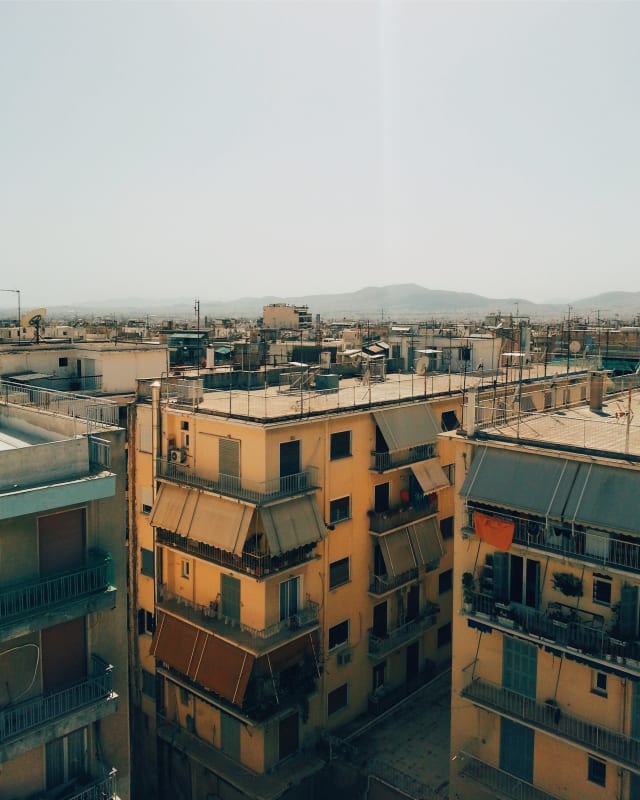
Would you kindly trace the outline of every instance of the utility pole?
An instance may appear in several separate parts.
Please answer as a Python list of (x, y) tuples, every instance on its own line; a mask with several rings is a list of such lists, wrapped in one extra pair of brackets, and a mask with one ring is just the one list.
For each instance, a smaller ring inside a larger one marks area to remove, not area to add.
[(16, 289), (0, 289), (0, 291), (7, 292), (16, 293), (18, 297), (18, 343), (21, 344), (21, 330), (22, 326), (21, 321), (21, 299), (20, 290)]
[(200, 324), (200, 303), (199, 299), (196, 299), (194, 305), (194, 311), (196, 312), (197, 324), (197, 372), (198, 378), (200, 375), (201, 351)]

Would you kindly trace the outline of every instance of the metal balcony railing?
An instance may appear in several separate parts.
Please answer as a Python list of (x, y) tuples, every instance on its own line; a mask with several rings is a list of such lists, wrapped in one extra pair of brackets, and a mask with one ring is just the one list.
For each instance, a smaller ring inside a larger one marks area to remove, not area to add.
[(420, 571), (416, 567), (396, 575), (370, 575), (369, 586), (369, 593), (377, 595), (382, 595), (400, 586), (417, 580)]
[(265, 481), (255, 481), (221, 474), (217, 479), (204, 478), (196, 474), (189, 466), (157, 458), (156, 462), (157, 476), (178, 483), (195, 488), (201, 489), (255, 504), (261, 505), (298, 494), (315, 491), (318, 487), (317, 467), (308, 467), (305, 471)]
[(11, 624), (20, 616), (32, 614), (50, 609), (54, 606), (66, 603), (107, 589), (113, 582), (112, 558), (109, 554), (95, 553), (89, 563), (72, 571), (41, 579), (37, 579), (0, 589), (0, 632), (4, 625)]
[(460, 752), (457, 757), (462, 764), (460, 773), (463, 777), (471, 779), (490, 789), (501, 797), (505, 797), (511, 800), (559, 800), (556, 796), (548, 793), (525, 781), (498, 768), (492, 766), (465, 752)]
[(383, 472), (435, 457), (436, 453), (435, 445), (431, 444), (424, 444), (391, 452), (371, 451), (372, 461), (370, 469), (379, 472)]
[(91, 783), (78, 791), (76, 791), (67, 798), (65, 796), (64, 800), (117, 800), (117, 770), (113, 768), (108, 775)]
[(105, 671), (95, 673), (93, 677), (84, 679), (68, 687), (50, 694), (39, 696), (0, 710), (0, 746), (8, 742), (19, 738), (58, 719), (81, 709), (107, 701), (114, 697), (112, 689), (112, 665), (107, 665)]
[(389, 653), (432, 627), (436, 624), (439, 607), (435, 604), (428, 602), (416, 618), (408, 621), (403, 624), (388, 630), (386, 634), (375, 633), (373, 627), (368, 630), (368, 654), (376, 657)]
[(566, 609), (559, 611), (560, 603), (549, 604), (546, 610), (540, 610), (513, 603), (500, 604), (490, 595), (474, 591), (471, 595), (473, 609), (470, 613), (479, 612), (488, 616), (490, 625), (492, 621), (501, 626), (514, 627), (523, 632), (537, 638), (546, 640), (569, 652), (573, 650), (579, 652), (587, 658), (592, 657), (602, 660), (614, 660), (623, 662), (627, 668), (640, 672), (640, 641), (625, 641), (610, 635), (605, 628), (602, 620), (598, 621), (597, 616), (583, 611)]
[(256, 552), (245, 551), (240, 555), (226, 551), (211, 545), (194, 540), (188, 537), (182, 537), (177, 533), (158, 528), (156, 532), (156, 539), (159, 544), (167, 545), (182, 551), (232, 570), (261, 578), (288, 569), (314, 559), (314, 545), (302, 546), (277, 556)]
[(220, 633), (224, 631), (229, 636), (233, 637), (235, 631), (258, 642), (267, 642), (283, 634), (287, 637), (301, 629), (317, 625), (319, 620), (319, 604), (307, 598), (302, 606), (293, 614), (280, 621), (262, 629), (256, 629), (244, 623), (225, 617), (221, 612), (220, 604), (216, 602), (205, 605), (195, 603), (169, 591), (166, 585), (161, 585), (158, 601), (159, 607), (180, 615), (192, 621), (209, 628), (214, 632)]
[(541, 702), (500, 686), (480, 678), (474, 678), (462, 692), (462, 696), (477, 704), (539, 729), (551, 732), (555, 735), (593, 751), (597, 752), (640, 774), (640, 741), (624, 734), (567, 713), (562, 707), (553, 702)]
[(428, 495), (421, 499), (408, 504), (394, 507), (382, 512), (369, 511), (369, 532), (377, 534), (383, 534), (392, 529), (411, 524), (417, 520), (436, 514), (438, 510), (437, 494), (434, 499), (430, 500)]

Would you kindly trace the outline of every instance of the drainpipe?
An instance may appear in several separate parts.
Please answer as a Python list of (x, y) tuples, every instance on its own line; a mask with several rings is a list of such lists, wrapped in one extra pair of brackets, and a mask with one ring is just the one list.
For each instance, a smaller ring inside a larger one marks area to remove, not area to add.
[[(473, 436), (476, 428), (476, 414), (477, 392), (477, 387), (472, 387), (467, 390), (467, 410), (464, 428), (466, 431), (468, 436)], [(464, 413), (464, 405), (463, 407), (463, 415)]]
[[(160, 402), (161, 388), (162, 384), (160, 380), (156, 380), (151, 384), (152, 408), (152, 497), (154, 504), (156, 497), (157, 469), (157, 460), (161, 451), (161, 423)], [(155, 532), (153, 532), (154, 583), (154, 612), (157, 607), (158, 597), (157, 562), (157, 552)]]

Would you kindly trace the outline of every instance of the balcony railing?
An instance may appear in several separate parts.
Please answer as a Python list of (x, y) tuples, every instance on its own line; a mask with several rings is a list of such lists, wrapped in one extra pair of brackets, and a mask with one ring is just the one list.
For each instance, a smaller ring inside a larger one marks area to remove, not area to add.
[(396, 575), (370, 575), (369, 588), (369, 593), (377, 595), (382, 595), (403, 585), (417, 580), (420, 571), (416, 567)]
[(381, 473), (390, 470), (435, 457), (436, 452), (434, 444), (424, 444), (391, 452), (371, 451), (372, 461), (370, 469)]
[(436, 514), (438, 509), (437, 494), (434, 499), (430, 500), (428, 495), (410, 504), (393, 507), (383, 512), (368, 511), (370, 533), (383, 534), (392, 529), (411, 524), (417, 520)]
[(158, 528), (156, 532), (156, 539), (159, 544), (170, 546), (182, 551), (232, 570), (260, 578), (294, 567), (316, 558), (313, 545), (302, 546), (277, 556), (256, 552), (243, 552), (240, 556), (205, 543), (199, 542), (188, 537), (182, 537), (177, 533)]
[(319, 619), (319, 605), (308, 598), (296, 613), (290, 615), (285, 619), (261, 629), (253, 628), (245, 623), (223, 616), (219, 602), (213, 602), (208, 605), (197, 604), (169, 591), (166, 586), (162, 584), (158, 601), (159, 607), (183, 617), (196, 624), (209, 628), (212, 632), (237, 640), (239, 644), (250, 642), (255, 649), (262, 644), (270, 646), (277, 640), (289, 638), (300, 630), (317, 626)]
[(391, 652), (435, 625), (439, 608), (436, 604), (428, 603), (416, 618), (408, 621), (398, 627), (388, 630), (386, 634), (377, 634), (372, 627), (368, 632), (368, 649), (369, 655), (378, 657)]
[(502, 627), (516, 628), (532, 636), (556, 645), (567, 652), (577, 651), (587, 658), (592, 657), (597, 659), (624, 663), (627, 669), (640, 672), (640, 641), (625, 641), (612, 636), (604, 629), (602, 619), (592, 614), (575, 609), (561, 608), (560, 603), (549, 604), (546, 610), (540, 610), (513, 603), (498, 604), (493, 597), (484, 593), (474, 592), (472, 596), (473, 611), (483, 614), (489, 618), (489, 623), (493, 622)]
[(63, 786), (29, 796), (29, 800), (118, 800), (117, 789), (117, 770), (114, 768), (102, 777), (88, 781), (75, 780)]
[(212, 492), (258, 505), (263, 505), (284, 498), (313, 491), (318, 488), (317, 467), (308, 467), (305, 471), (265, 481), (255, 481), (221, 474), (216, 480), (197, 475), (190, 467), (161, 459), (156, 459), (157, 476), (188, 486)]
[(0, 589), (0, 629), (15, 622), (16, 618), (48, 610), (55, 606), (73, 601), (106, 589), (113, 583), (112, 559), (110, 555), (95, 553), (88, 564), (72, 571), (42, 579), (37, 579), (12, 586)]
[(636, 772), (640, 772), (640, 741), (624, 734), (567, 713), (554, 702), (540, 702), (511, 690), (501, 687), (479, 678), (474, 678), (462, 692), (462, 696), (484, 707), (498, 712), (537, 728), (551, 732), (555, 735), (591, 750), (594, 750)]
[(488, 788), (497, 795), (515, 800), (559, 800), (556, 796), (548, 793), (527, 782), (520, 779), (502, 770), (487, 764), (468, 753), (460, 752), (457, 757), (462, 764), (460, 775), (473, 780)]
[(52, 722), (57, 719), (87, 707), (105, 702), (115, 697), (112, 688), (112, 665), (107, 665), (103, 672), (97, 672), (91, 677), (59, 691), (36, 697), (3, 709), (0, 713), (0, 747)]

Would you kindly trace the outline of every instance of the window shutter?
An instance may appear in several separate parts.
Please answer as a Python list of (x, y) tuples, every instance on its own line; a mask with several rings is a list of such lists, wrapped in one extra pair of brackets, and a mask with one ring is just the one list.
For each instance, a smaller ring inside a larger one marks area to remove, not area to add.
[(619, 609), (619, 627), (621, 639), (630, 639), (635, 638), (637, 629), (638, 611), (638, 586), (623, 585), (621, 591), (621, 597)]

